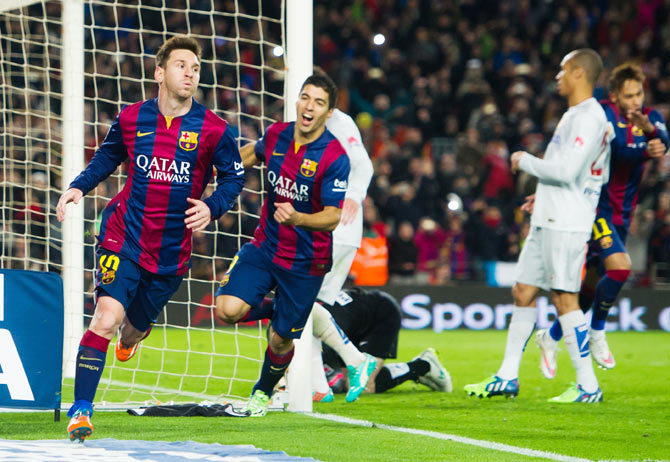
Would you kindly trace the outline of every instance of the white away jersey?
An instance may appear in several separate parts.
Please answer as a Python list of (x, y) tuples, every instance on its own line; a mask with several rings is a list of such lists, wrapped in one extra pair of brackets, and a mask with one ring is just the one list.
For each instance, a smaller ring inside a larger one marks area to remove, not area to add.
[(570, 108), (562, 117), (547, 148), (543, 160), (528, 154), (523, 156), (519, 164), (520, 169), (539, 178), (531, 221), (531, 225), (560, 231), (583, 232), (591, 232), (602, 185), (608, 180), (609, 172), (610, 141), (614, 136), (601, 105), (592, 97)]
[(348, 115), (336, 108), (326, 123), (327, 128), (337, 139), (344, 148), (349, 158), (350, 164), (350, 171), (348, 179), (348, 186), (345, 198), (354, 200), (360, 206), (354, 221), (347, 225), (339, 224), (333, 232), (333, 244), (341, 244), (359, 247), (362, 237), (363, 220), (362, 203), (366, 196), (367, 190), (373, 174), (373, 166), (368, 154), (362, 142), (361, 134), (353, 119)]

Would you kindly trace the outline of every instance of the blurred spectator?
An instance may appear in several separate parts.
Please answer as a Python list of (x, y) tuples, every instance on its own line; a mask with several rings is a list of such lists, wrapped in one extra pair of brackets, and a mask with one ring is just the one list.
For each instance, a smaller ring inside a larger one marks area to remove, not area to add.
[(389, 264), (390, 282), (393, 284), (412, 284), (416, 283), (415, 273), (416, 273), (418, 250), (414, 242), (414, 229), (411, 223), (407, 221), (402, 221), (398, 227), (397, 232), (393, 235), (389, 241)]
[(414, 239), (417, 250), (417, 270), (419, 282), (429, 282), (435, 278), (437, 269), (439, 265), (447, 235), (443, 228), (436, 223), (433, 219), (426, 217), (421, 220)]

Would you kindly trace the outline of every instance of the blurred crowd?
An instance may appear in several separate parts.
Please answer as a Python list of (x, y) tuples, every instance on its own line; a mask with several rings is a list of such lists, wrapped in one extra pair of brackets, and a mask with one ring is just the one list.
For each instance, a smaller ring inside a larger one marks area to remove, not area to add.
[[(540, 156), (567, 105), (556, 93), (555, 77), (562, 57), (572, 48), (594, 47), (604, 59), (606, 70), (597, 89), (597, 98), (607, 97), (607, 70), (630, 59), (641, 63), (648, 79), (645, 86), (647, 101), (668, 119), (670, 112), (670, 0), (608, 1), (484, 0), (314, 0), (314, 48), (315, 62), (333, 77), (340, 87), (339, 106), (355, 118), (376, 169), (364, 206), (365, 246), (375, 258), (385, 255), (388, 272), (377, 276), (393, 283), (449, 284), (455, 281), (484, 281), (491, 262), (515, 262), (528, 232), (528, 217), (518, 209), (525, 196), (534, 192), (534, 178), (509, 172), (509, 154), (520, 149)], [(282, 117), (282, 58), (274, 56), (272, 43), (281, 43), (279, 23), (225, 15), (236, 10), (234, 0), (214, 0), (215, 15), (203, 14), (211, 9), (211, 1), (191, 1), (190, 14), (169, 10), (151, 9), (163, 3), (151, 0), (141, 6), (101, 5), (87, 10), (86, 48), (97, 52), (86, 54), (86, 150), (89, 159), (121, 105), (155, 95), (152, 54), (162, 41), (164, 24), (172, 33), (189, 32), (203, 37), (203, 76), (199, 99), (235, 126), (242, 139), (255, 139), (271, 121)], [(30, 83), (31, 93), (21, 84), (24, 49), (7, 54), (17, 44), (0, 38), (13, 87), (6, 92), (15, 113), (3, 120), (6, 166), (2, 171), (6, 205), (2, 234), (3, 257), (11, 256), (9, 266), (20, 264), (19, 254), (60, 263), (60, 248), (45, 243), (61, 231), (50, 215), (60, 190), (60, 122), (61, 100), (47, 95), (59, 91), (58, 76), (47, 73)], [(634, 284), (670, 283), (670, 156), (647, 165), (627, 245), (633, 262)], [(193, 277), (206, 280), (216, 276), (236, 250), (252, 234), (260, 211), (262, 180), (257, 171), (251, 172), (239, 207), (195, 238)], [(87, 199), (88, 242), (92, 244), (96, 218), (110, 197), (118, 191), (118, 177), (100, 186), (96, 197)], [(256, 15), (259, 1), (238, 1), (239, 12)], [(278, 19), (281, 13), (273, 2), (263, 2), (263, 15)], [(0, 26), (1, 37), (20, 27), (7, 21)], [(51, 67), (58, 68), (58, 49), (37, 51), (53, 57)], [(355, 270), (351, 276), (364, 284), (365, 271)], [(141, 26), (146, 32), (141, 37), (132, 30)], [(31, 47), (49, 47), (35, 42)], [(261, 35), (266, 42), (255, 43)]]
[[(498, 1), (363, 0), (359, 1), (317, 1), (315, 8), (315, 61), (337, 80), (342, 90), (340, 106), (356, 119), (376, 169), (365, 206), (366, 235), (386, 238), (390, 281), (411, 283), (427, 281), (436, 284), (467, 280), (485, 280), (492, 261), (515, 262), (528, 232), (528, 217), (518, 209), (525, 196), (534, 192), (536, 181), (524, 173), (513, 175), (509, 169), (509, 155), (520, 149), (540, 156), (567, 105), (557, 93), (555, 79), (561, 58), (572, 49), (590, 47), (601, 53), (607, 70), (630, 59), (642, 64), (646, 77), (646, 104), (657, 108), (668, 121), (670, 96), (670, 0), (619, 1)], [(662, 161), (648, 162), (628, 243), (637, 284), (648, 284), (650, 277), (667, 281), (670, 258), (670, 159), (667, 155)], [(596, 92), (599, 99), (607, 97), (608, 71), (604, 72)]]

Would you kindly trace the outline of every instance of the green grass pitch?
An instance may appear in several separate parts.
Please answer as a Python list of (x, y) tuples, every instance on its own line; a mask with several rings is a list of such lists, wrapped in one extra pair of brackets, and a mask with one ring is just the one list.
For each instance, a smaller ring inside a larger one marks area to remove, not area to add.
[[(533, 342), (529, 342), (520, 373), (521, 394), (515, 399), (496, 398), (482, 399), (466, 396), (463, 385), (481, 380), (497, 370), (502, 357), (506, 333), (498, 331), (450, 331), (441, 333), (403, 330), (400, 337), (399, 360), (410, 360), (428, 346), (436, 347), (454, 382), (454, 393), (438, 393), (410, 382), (381, 395), (363, 395), (356, 403), (345, 403), (342, 395), (337, 395), (334, 403), (314, 405), (314, 411), (370, 421), (379, 424), (437, 432), (593, 460), (670, 460), (670, 335), (664, 332), (630, 333), (610, 333), (608, 339), (617, 361), (616, 369), (596, 372), (604, 393), (604, 402), (593, 405), (559, 405), (546, 403), (546, 399), (563, 392), (575, 376), (566, 351), (560, 351), (558, 376), (552, 381), (542, 378), (539, 368), (539, 353)], [(260, 419), (204, 418), (164, 418), (134, 417), (122, 412), (97, 412), (94, 416), (95, 438), (137, 439), (175, 441), (191, 440), (208, 443), (247, 444), (270, 450), (282, 450), (294, 456), (312, 457), (322, 461), (433, 461), (456, 460), (519, 461), (540, 459), (418, 435), (397, 432), (376, 427), (368, 428), (321, 420), (287, 412), (272, 412)], [(3, 439), (65, 439), (66, 420), (55, 424), (50, 413), (4, 413), (0, 419), (0, 434)], [(68, 382), (63, 391), (63, 402), (72, 401), (72, 386)], [(250, 362), (246, 374), (255, 377), (258, 363)], [(141, 381), (141, 374), (136, 374), (135, 381)]]

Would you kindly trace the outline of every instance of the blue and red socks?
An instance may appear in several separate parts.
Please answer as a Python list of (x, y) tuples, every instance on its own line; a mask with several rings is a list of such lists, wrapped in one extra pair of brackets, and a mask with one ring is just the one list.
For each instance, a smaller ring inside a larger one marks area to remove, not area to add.
[(599, 282), (596, 288), (593, 306), (593, 312), (591, 322), (591, 328), (595, 330), (604, 330), (609, 309), (614, 302), (627, 279), (631, 270), (623, 269), (618, 270), (607, 270), (605, 276)]
[(70, 412), (74, 413), (77, 409), (74, 408), (85, 407), (88, 402), (88, 407), (92, 407), (92, 403), (94, 399), (101, 376), (104, 368), (107, 350), (110, 340), (100, 336), (87, 329), (81, 340), (76, 359), (75, 385), (74, 396), (75, 402), (67, 415), (71, 417)]
[(294, 355), (295, 347), (293, 346), (289, 352), (283, 355), (279, 355), (274, 353), (268, 345), (265, 353), (265, 357), (259, 380), (253, 387), (252, 394), (259, 389), (265, 393), (269, 397), (271, 396), (274, 388), (284, 374)]

